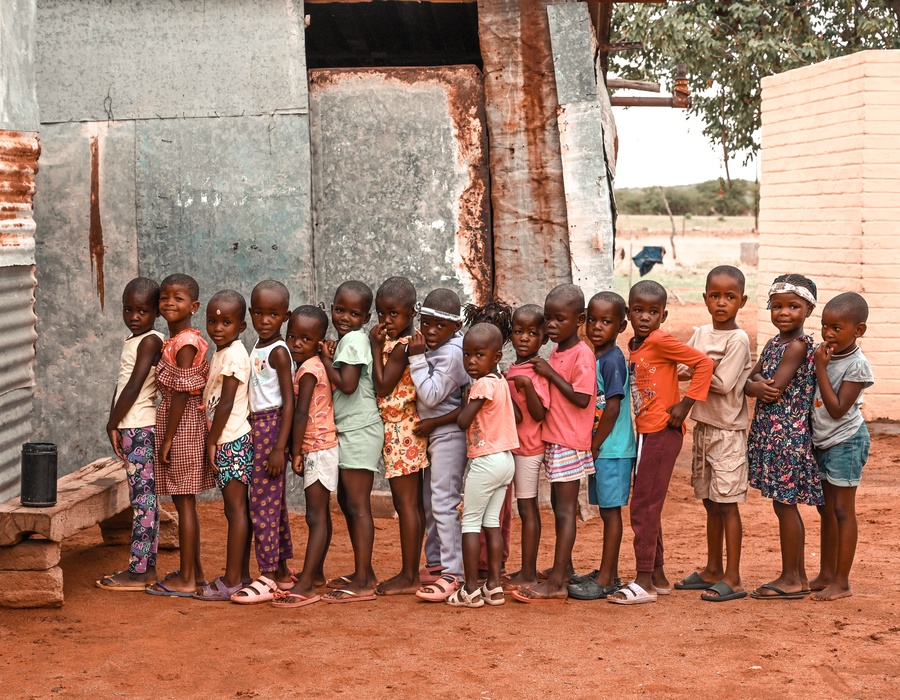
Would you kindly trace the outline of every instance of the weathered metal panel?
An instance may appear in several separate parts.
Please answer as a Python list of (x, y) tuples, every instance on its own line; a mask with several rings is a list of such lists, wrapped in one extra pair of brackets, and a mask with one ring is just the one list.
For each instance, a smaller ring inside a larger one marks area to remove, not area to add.
[(311, 301), (313, 288), (310, 205), (310, 154), (308, 121), (305, 115), (172, 121), (160, 120), (136, 122), (136, 198), (138, 245), (141, 273), (158, 279), (175, 272), (187, 272), (199, 280), (203, 300), (224, 287), (232, 287), (248, 296), (256, 282), (273, 277), (287, 285), (297, 303)]
[(375, 288), (390, 275), (407, 275), (423, 295), (437, 286), (452, 287), (466, 299), (484, 302), (491, 294), (491, 253), (489, 224), (487, 148), (484, 123), (482, 75), (475, 67), (340, 69), (310, 71), (311, 124), (314, 171), (314, 232), (318, 297), (328, 303), (337, 285), (348, 279), (361, 279)]
[(614, 227), (610, 186), (605, 159), (601, 104), (598, 100), (597, 78), (594, 69), (596, 46), (587, 3), (566, 3), (547, 7), (560, 110), (558, 120), (566, 201), (572, 282), (580, 286), (589, 296), (598, 290), (613, 290)]
[(302, 0), (218, 0), (209, 3), (202, 0), (144, 0), (138, 3), (125, 0), (38, 0), (36, 50), (38, 99), (42, 122), (109, 120), (140, 118), (271, 114), (275, 112), (306, 113), (308, 101), (305, 77), (304, 15)]
[(35, 83), (34, 50), (36, 5), (35, 0), (0, 0), (0, 78), (2, 85), (0, 92), (0, 129), (34, 132), (38, 130), (39, 119)]
[(558, 284), (571, 281), (565, 201), (557, 124), (557, 103), (546, 11), (549, 0), (478, 0), (479, 32), (484, 65), (487, 121), (490, 137), (492, 226), (495, 295), (511, 304), (542, 303), (548, 290)]
[(0, 131), (0, 267), (15, 265), (30, 265), (34, 264), (35, 229), (32, 206), (35, 189), (35, 175), (38, 169), (38, 158), (41, 150), (40, 142), (35, 133), (15, 131)]
[(20, 479), (20, 457), (22, 444), (32, 440), (32, 410), (33, 388), (29, 387), (0, 394), (0, 446), (0, 502), (5, 502), (19, 493)]

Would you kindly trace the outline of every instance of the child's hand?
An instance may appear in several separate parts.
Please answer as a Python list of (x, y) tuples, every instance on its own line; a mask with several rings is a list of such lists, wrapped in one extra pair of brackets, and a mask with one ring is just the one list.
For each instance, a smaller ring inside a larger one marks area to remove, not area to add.
[(528, 361), (532, 364), (532, 365), (536, 374), (541, 377), (549, 379), (555, 371), (553, 369), (549, 364), (546, 359), (539, 357), (535, 357)]
[(291, 464), (293, 472), (299, 476), (302, 476), (304, 472), (304, 467), (302, 455), (299, 458), (291, 460)]
[(276, 449), (273, 449), (268, 458), (266, 464), (266, 472), (269, 478), (276, 478), (282, 475), (285, 469), (285, 457), (283, 452)]
[(690, 408), (682, 401), (667, 408), (667, 412), (670, 416), (667, 423), (668, 427), (673, 428), (680, 429), (685, 419), (688, 415)]
[(833, 347), (827, 343), (822, 342), (814, 351), (814, 361), (816, 368), (823, 369), (827, 367), (833, 354)]
[(159, 463), (166, 467), (167, 467), (169, 463), (169, 454), (171, 450), (172, 446), (173, 438), (167, 438), (169, 439), (164, 439), (162, 447), (158, 456)]
[(216, 471), (215, 459), (216, 449), (216, 444), (207, 440), (206, 447), (207, 460), (210, 467), (213, 471)]
[(371, 344), (375, 348), (382, 348), (386, 339), (386, 331), (384, 325), (379, 323), (374, 326), (370, 331), (369, 335)]
[(528, 386), (533, 386), (531, 378), (523, 375), (516, 375), (513, 379), (513, 383), (516, 389), (520, 392), (524, 392)]
[(436, 422), (435, 419), (420, 419), (418, 423), (413, 428), (413, 434), (418, 437), (428, 437), (432, 433), (436, 426)]
[(122, 447), (122, 440), (121, 433), (115, 428), (109, 428), (108, 425), (107, 431), (110, 442), (116, 456), (120, 459), (124, 461), (125, 459)]
[(337, 343), (333, 340), (323, 340), (321, 347), (321, 357), (330, 361), (334, 358)]
[(755, 397), (764, 403), (771, 403), (777, 400), (780, 396), (780, 392), (774, 385), (774, 379), (761, 380), (748, 383), (746, 390), (747, 395)]
[(408, 345), (408, 355), (412, 356), (413, 355), (424, 354), (427, 348), (424, 335), (419, 330), (415, 330), (411, 336)]

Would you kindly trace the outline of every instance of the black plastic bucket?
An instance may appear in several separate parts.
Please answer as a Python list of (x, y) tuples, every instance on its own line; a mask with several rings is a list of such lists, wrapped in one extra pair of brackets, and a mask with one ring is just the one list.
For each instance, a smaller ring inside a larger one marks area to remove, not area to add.
[(51, 507), (57, 504), (57, 446), (52, 443), (35, 442), (23, 444), (22, 449), (21, 480), (21, 505), (29, 507)]

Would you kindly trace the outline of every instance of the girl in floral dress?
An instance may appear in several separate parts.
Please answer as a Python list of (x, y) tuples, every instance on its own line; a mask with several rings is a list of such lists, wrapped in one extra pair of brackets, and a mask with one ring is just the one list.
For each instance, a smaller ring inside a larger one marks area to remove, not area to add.
[(750, 596), (759, 599), (799, 599), (809, 592), (804, 560), (805, 529), (797, 504), (821, 505), (823, 501), (819, 473), (812, 450), (810, 426), (810, 412), (815, 386), (813, 339), (804, 332), (803, 325), (816, 305), (816, 285), (803, 275), (791, 274), (776, 278), (768, 293), (771, 318), (779, 333), (766, 344), (748, 380), (745, 393), (757, 399), (755, 412), (748, 436), (748, 456), (750, 468), (750, 485), (760, 490), (763, 496), (771, 499), (778, 520), (783, 567), (780, 576), (756, 589)]
[[(383, 283), (376, 294), (375, 304), (379, 322), (370, 333), (373, 350), (373, 376), (379, 409), (384, 422), (385, 438), (383, 451), (385, 478), (389, 480), (394, 507), (398, 514), (401, 543), (401, 572), (376, 587), (376, 593), (381, 595), (412, 594), (419, 588), (419, 563), (425, 526), (422, 506), (422, 486), (421, 471), (429, 466), (427, 454), (428, 437), (418, 437), (412, 432), (420, 420), (416, 406), (416, 390), (410, 375), (408, 349), (413, 331), (413, 319), (415, 315), (416, 292), (411, 282), (404, 277), (391, 277)], [(424, 337), (418, 332), (414, 341), (424, 345)]]

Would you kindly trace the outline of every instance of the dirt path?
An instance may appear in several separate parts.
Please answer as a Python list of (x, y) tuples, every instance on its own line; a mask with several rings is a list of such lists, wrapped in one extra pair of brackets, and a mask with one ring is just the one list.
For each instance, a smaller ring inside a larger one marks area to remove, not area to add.
[[(58, 610), (0, 610), (0, 698), (129, 697), (133, 698), (254, 697), (476, 698), (691, 697), (700, 695), (727, 698), (900, 698), (900, 635), (897, 470), (900, 435), (877, 435), (859, 494), (860, 543), (853, 577), (855, 596), (833, 603), (743, 600), (725, 604), (701, 603), (697, 592), (675, 592), (656, 604), (628, 608), (599, 602), (572, 602), (542, 607), (510, 602), (497, 609), (457, 610), (407, 597), (348, 605), (318, 604), (292, 611), (104, 592), (92, 586), (96, 577), (121, 567), (128, 554), (123, 547), (102, 547), (98, 528), (86, 531), (64, 543), (65, 606)], [(663, 515), (669, 576), (674, 580), (701, 566), (705, 557), (703, 514), (689, 487), (689, 445), (684, 445)], [(779, 567), (777, 526), (770, 504), (753, 493), (742, 510), (745, 530), (743, 569), (745, 586), (757, 586), (773, 577)], [(223, 567), (225, 527), (219, 503), (201, 506), (205, 563), (210, 576)], [(393, 573), (399, 560), (396, 521), (378, 520), (376, 536), (376, 571), (383, 576)], [(579, 525), (574, 559), (579, 570), (593, 569), (599, 556), (602, 526), (599, 518)], [(351, 560), (346, 531), (338, 519), (327, 570), (332, 576), (349, 570)], [(802, 508), (807, 527), (807, 564), (812, 575), (817, 571), (818, 519), (813, 508)], [(550, 563), (552, 518), (545, 512), (541, 564)], [(620, 571), (633, 576), (634, 559), (627, 527)], [(305, 526), (299, 516), (292, 520), (298, 552), (304, 540)], [(176, 552), (160, 555), (160, 571), (176, 566)], [(519, 556), (515, 523), (512, 562)]]

